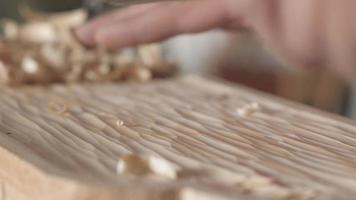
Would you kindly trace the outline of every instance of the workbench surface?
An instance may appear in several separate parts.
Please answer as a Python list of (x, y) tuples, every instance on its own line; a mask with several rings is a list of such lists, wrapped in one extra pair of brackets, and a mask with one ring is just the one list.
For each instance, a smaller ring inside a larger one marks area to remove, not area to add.
[(125, 84), (78, 85), (64, 86), (13, 88), (0, 88), (0, 161), (1, 198), (8, 200), (69, 200), (160, 199), (205, 200), (228, 199), (353, 199), (356, 193), (356, 124), (346, 119), (329, 114), (238, 86), (234, 86), (197, 77), (183, 77), (170, 80), (165, 80), (144, 84), (131, 83)]

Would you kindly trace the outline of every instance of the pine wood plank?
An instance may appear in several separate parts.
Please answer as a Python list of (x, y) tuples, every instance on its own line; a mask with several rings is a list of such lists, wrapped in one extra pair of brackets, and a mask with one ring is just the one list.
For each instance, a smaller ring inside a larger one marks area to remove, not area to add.
[[(149, 84), (91, 85), (54, 86), (50, 87), (0, 88), (0, 167), (1, 199), (67, 200), (162, 199), (180, 199), (185, 200), (208, 199), (349, 199), (356, 195), (356, 125), (349, 120), (241, 87), (237, 87), (197, 77), (186, 77), (165, 81), (157, 81)], [(117, 173), (118, 161), (128, 166)]]

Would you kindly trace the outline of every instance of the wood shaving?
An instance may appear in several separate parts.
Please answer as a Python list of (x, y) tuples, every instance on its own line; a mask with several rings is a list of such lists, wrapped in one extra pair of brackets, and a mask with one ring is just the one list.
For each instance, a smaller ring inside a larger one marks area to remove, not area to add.
[(116, 123), (117, 127), (119, 127), (119, 128), (123, 126), (124, 126), (124, 121), (120, 120), (117, 120)]
[(48, 106), (50, 112), (58, 115), (61, 115), (67, 112), (68, 108), (68, 106), (67, 105), (55, 102), (50, 102)]
[(136, 154), (130, 154), (121, 156), (117, 164), (117, 175), (144, 176), (158, 176), (163, 178), (176, 179), (176, 168), (172, 164), (161, 158), (153, 156), (144, 156)]
[(155, 78), (169, 77), (173, 75), (175, 71), (175, 66), (163, 59), (161, 48), (159, 44), (150, 44), (113, 52), (100, 47), (89, 49), (83, 46), (75, 37), (72, 30), (76, 27), (86, 22), (86, 17), (83, 11), (76, 11), (76, 12), (65, 14), (48, 15), (41, 17), (37, 14), (32, 14), (33, 18), (27, 17), (28, 21), (24, 24), (19, 24), (10, 20), (3, 20), (0, 24), (2, 31), (0, 38), (0, 85), (7, 85), (36, 84), (48, 84), (58, 82), (68, 83), (79, 82), (135, 81), (141, 82), (145, 82)]
[(239, 116), (243, 117), (247, 117), (260, 110), (261, 108), (260, 104), (259, 104), (256, 102), (252, 102), (248, 104), (247, 104), (242, 107), (239, 108), (238, 107), (236, 111)]

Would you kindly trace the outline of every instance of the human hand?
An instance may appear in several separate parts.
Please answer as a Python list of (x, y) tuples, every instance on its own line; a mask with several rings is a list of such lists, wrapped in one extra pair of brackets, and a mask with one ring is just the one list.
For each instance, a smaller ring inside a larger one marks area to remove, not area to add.
[(78, 37), (87, 45), (101, 45), (111, 48), (120, 48), (138, 44), (158, 41), (182, 33), (194, 33), (216, 28), (235, 29), (242, 27), (247, 27), (256, 32), (266, 45), (279, 55), (282, 59), (293, 65), (307, 67), (328, 66), (333, 68), (347, 77), (352, 79), (356, 72), (356, 63), (354, 43), (356, 42), (356, 26), (354, 22), (356, 2), (351, 0), (321, 0), (317, 1), (303, 0), (198, 0), (186, 2), (157, 3), (133, 6), (127, 9), (102, 16), (77, 30)]
[(85, 43), (89, 45), (101, 45), (110, 48), (119, 48), (144, 43), (158, 41), (178, 34), (199, 32), (215, 28), (231, 26), (239, 18), (228, 19), (229, 15), (227, 11), (226, 1), (208, 0), (198, 1), (154, 3), (143, 5), (136, 5), (124, 10), (118, 10), (98, 18), (78, 30), (77, 33), (80, 39)]

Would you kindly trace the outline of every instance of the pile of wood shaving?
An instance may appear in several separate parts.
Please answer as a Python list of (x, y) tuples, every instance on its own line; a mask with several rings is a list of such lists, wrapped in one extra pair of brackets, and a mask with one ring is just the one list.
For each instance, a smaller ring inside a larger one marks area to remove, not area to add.
[(38, 17), (27, 17), (28, 21), (24, 24), (19, 24), (10, 20), (2, 20), (1, 25), (2, 33), (0, 37), (0, 85), (42, 84), (46, 84), (62, 82), (66, 83), (79, 82), (96, 82), (119, 81), (147, 81), (157, 77), (168, 77), (174, 74), (174, 66), (163, 58), (161, 48), (158, 44), (150, 44), (114, 52), (99, 47), (89, 49), (83, 46), (73, 35), (72, 30), (76, 27), (84, 23), (86, 19), (86, 14), (82, 11), (76, 11), (76, 12), (52, 16)]

